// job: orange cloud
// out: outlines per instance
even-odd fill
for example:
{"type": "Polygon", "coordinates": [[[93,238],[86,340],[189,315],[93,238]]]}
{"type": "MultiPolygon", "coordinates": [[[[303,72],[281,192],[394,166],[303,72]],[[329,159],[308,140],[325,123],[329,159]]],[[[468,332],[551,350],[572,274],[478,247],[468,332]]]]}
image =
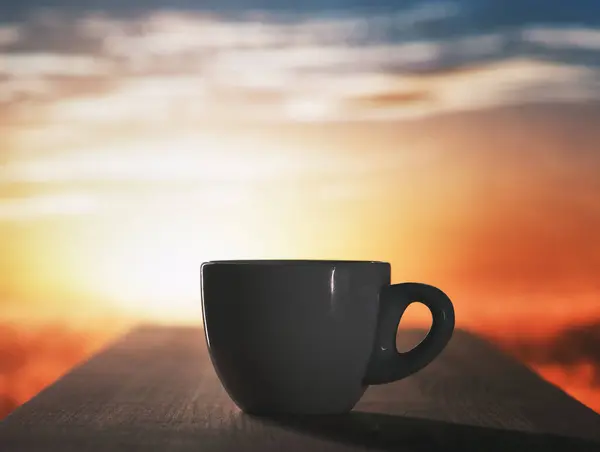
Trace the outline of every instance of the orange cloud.
{"type": "Polygon", "coordinates": [[[495,339],[502,347],[535,370],[551,382],[561,387],[567,392],[600,413],[600,352],[598,348],[600,341],[600,323],[598,318],[585,323],[572,325],[542,337],[512,336],[496,337],[495,339]]]}
{"type": "Polygon", "coordinates": [[[0,419],[19,405],[25,402],[78,363],[92,354],[123,330],[121,326],[103,324],[97,322],[89,329],[70,328],[61,324],[40,326],[17,326],[0,322],[0,419]]]}

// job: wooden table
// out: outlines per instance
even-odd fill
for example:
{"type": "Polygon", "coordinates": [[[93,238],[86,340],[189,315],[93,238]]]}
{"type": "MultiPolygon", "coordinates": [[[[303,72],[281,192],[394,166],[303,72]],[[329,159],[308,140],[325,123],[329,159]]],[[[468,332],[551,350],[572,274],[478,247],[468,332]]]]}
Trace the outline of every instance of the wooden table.
{"type": "MultiPolygon", "coordinates": [[[[253,451],[314,452],[371,450],[505,452],[532,451],[600,451],[600,416],[480,339],[466,332],[457,331],[446,351],[427,368],[413,376],[397,383],[370,388],[352,414],[342,416],[266,419],[241,414],[223,391],[209,362],[202,332],[199,328],[142,327],[133,331],[62,378],[0,423],[0,452],[57,451],[63,452],[178,451],[253,451]]],[[[409,342],[422,333],[411,331],[401,337],[409,342]]]]}

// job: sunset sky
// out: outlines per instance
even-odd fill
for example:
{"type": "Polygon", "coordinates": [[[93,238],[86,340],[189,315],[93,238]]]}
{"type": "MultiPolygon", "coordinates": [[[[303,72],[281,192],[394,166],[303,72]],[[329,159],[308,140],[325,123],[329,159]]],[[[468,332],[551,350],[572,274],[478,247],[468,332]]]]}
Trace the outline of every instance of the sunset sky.
{"type": "Polygon", "coordinates": [[[30,0],[0,3],[0,414],[25,400],[118,332],[121,321],[200,322],[199,266],[202,261],[229,258],[318,258],[390,260],[394,282],[416,280],[438,285],[455,300],[458,325],[485,335],[587,404],[600,411],[600,185],[600,2],[581,0],[574,4],[533,0],[388,1],[308,1],[299,6],[273,0],[185,1],[88,2],[30,0]],[[39,345],[52,336],[43,354],[39,345]]]}

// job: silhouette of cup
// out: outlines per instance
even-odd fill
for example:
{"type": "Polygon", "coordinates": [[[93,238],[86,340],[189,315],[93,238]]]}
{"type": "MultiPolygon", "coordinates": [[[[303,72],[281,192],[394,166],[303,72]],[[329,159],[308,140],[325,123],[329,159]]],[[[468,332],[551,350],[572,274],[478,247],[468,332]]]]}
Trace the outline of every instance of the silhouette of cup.
{"type": "Polygon", "coordinates": [[[293,414],[335,414],[351,411],[369,385],[388,383],[407,377],[429,364],[443,349],[451,338],[454,327],[454,310],[450,299],[440,290],[432,286],[418,283],[390,284],[390,263],[369,261],[252,260],[246,261],[217,261],[203,263],[201,269],[201,288],[205,336],[213,365],[222,385],[236,405],[245,412],[258,415],[293,414]],[[396,348],[396,335],[400,318],[411,303],[417,301],[426,305],[432,313],[432,326],[426,338],[413,349],[405,353],[399,353],[396,348]]]}

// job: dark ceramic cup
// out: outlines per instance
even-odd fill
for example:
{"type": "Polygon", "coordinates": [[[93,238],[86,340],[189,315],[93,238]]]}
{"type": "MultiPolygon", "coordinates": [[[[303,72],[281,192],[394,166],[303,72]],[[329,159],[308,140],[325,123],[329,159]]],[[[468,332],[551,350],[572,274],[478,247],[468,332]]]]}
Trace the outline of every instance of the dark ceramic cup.
{"type": "Polygon", "coordinates": [[[245,412],[260,415],[293,414],[331,414],[349,412],[361,397],[368,386],[396,381],[416,372],[432,361],[448,343],[454,328],[454,310],[450,299],[440,290],[432,286],[416,283],[390,284],[390,264],[383,262],[357,261],[259,261],[218,261],[204,263],[201,268],[202,303],[205,335],[211,359],[219,379],[235,404],[245,412]],[[425,304],[432,313],[432,326],[426,338],[413,349],[405,353],[399,353],[396,348],[396,333],[400,319],[407,307],[415,301],[425,304]]]}

